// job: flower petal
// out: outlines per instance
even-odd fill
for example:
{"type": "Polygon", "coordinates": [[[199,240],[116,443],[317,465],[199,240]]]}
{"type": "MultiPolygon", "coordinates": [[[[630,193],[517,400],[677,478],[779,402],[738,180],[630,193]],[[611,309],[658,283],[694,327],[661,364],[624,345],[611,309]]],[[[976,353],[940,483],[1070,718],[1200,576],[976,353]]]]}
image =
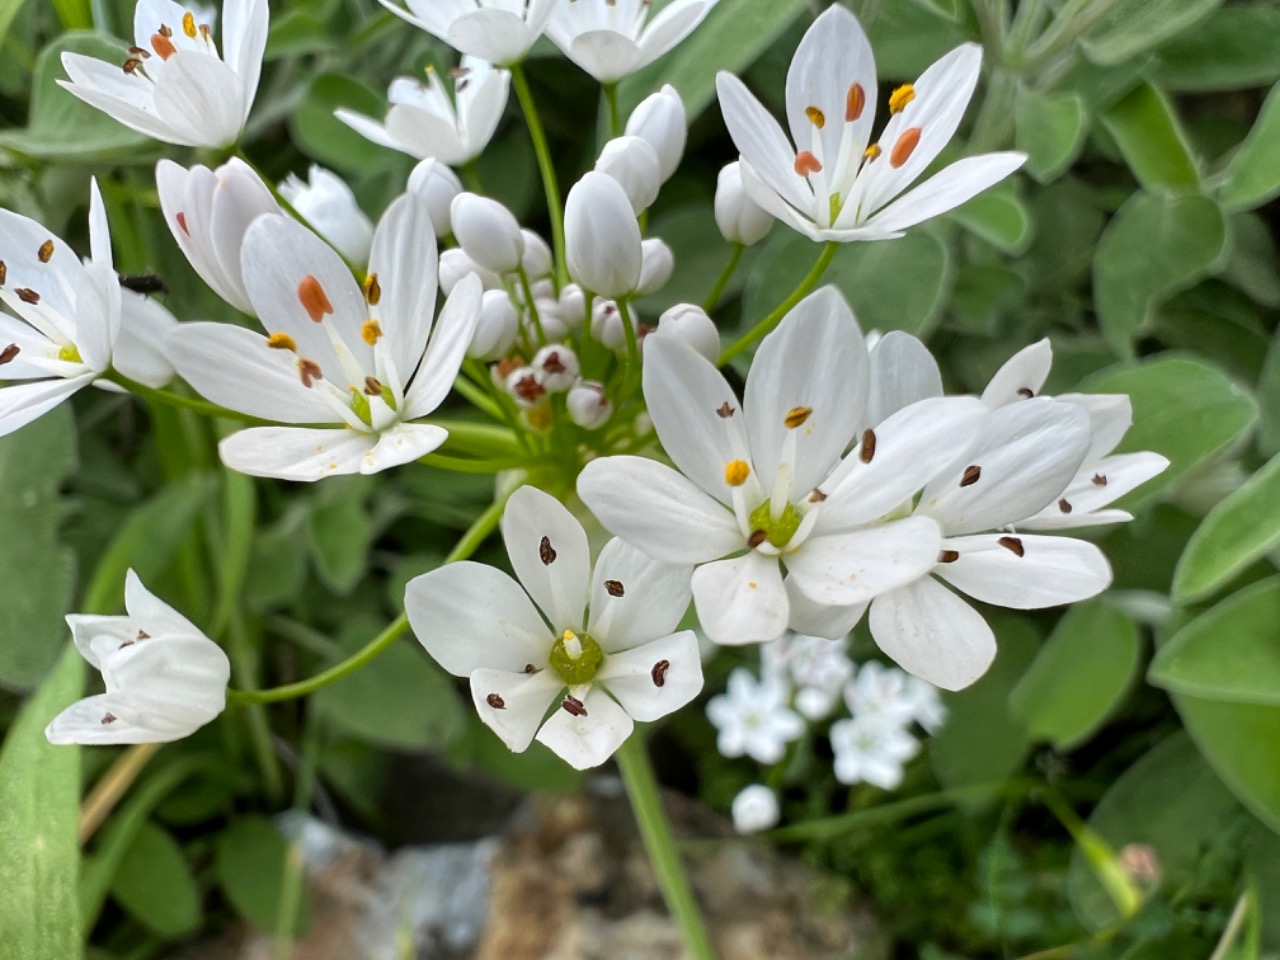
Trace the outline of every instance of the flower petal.
{"type": "Polygon", "coordinates": [[[1000,152],[967,158],[957,161],[871,217],[865,224],[866,228],[884,231],[901,231],[954,209],[1011,175],[1025,163],[1026,155],[1019,152],[1000,152]]]}
{"type": "Polygon", "coordinates": [[[122,309],[120,330],[113,350],[112,365],[126,376],[153,388],[162,388],[175,376],[175,370],[165,353],[165,340],[178,326],[178,322],[162,304],[145,296],[127,290],[122,292],[122,309]]]}
{"type": "Polygon", "coordinates": [[[870,387],[866,423],[874,426],[882,423],[895,413],[916,401],[943,396],[942,378],[936,361],[926,346],[917,338],[901,331],[890,331],[878,339],[870,353],[870,387]]]}
{"type": "Polygon", "coordinates": [[[685,564],[666,563],[652,558],[619,538],[609,540],[600,554],[593,569],[588,630],[607,653],[612,654],[672,633],[683,617],[690,603],[692,566],[685,564]]]}
{"type": "MultiPolygon", "coordinates": [[[[443,401],[456,380],[480,319],[483,300],[483,284],[479,277],[473,274],[465,277],[454,287],[441,310],[434,334],[410,385],[406,398],[406,417],[413,419],[428,415],[436,410],[443,401]]],[[[423,307],[428,311],[434,308],[434,292],[431,305],[423,307]]]]}
{"type": "Polygon", "coordinates": [[[531,674],[486,668],[480,668],[470,674],[470,686],[474,704],[481,720],[494,731],[512,752],[522,752],[529,746],[560,691],[565,687],[564,681],[552,670],[546,669],[531,674]]]}
{"type": "Polygon", "coordinates": [[[269,30],[269,13],[267,0],[224,0],[222,38],[224,60],[241,79],[245,94],[242,121],[247,118],[257,91],[269,30]]]}
{"type": "Polygon", "coordinates": [[[361,474],[370,475],[415,461],[439,448],[448,438],[448,431],[432,424],[410,423],[397,423],[379,434],[376,445],[364,457],[360,467],[361,474]]]}
{"type": "Polygon", "coordinates": [[[1081,473],[1063,493],[1059,501],[1052,503],[1035,515],[1018,523],[1019,530],[1063,530],[1126,521],[1133,518],[1127,512],[1116,510],[1109,511],[1102,509],[1168,468],[1168,458],[1152,452],[1116,455],[1091,463],[1087,460],[1081,473]],[[1070,513],[1061,509],[1064,500],[1070,507],[1070,513]]]}
{"type": "Polygon", "coordinates": [[[518,580],[551,623],[556,634],[566,629],[579,630],[585,624],[590,585],[590,553],[586,533],[575,517],[555,498],[532,486],[523,486],[508,499],[501,525],[502,534],[512,566],[518,580]]]}
{"type": "Polygon", "coordinates": [[[815,208],[816,199],[806,180],[795,172],[796,149],[788,141],[779,124],[736,76],[723,71],[717,74],[716,83],[720,106],[731,137],[743,159],[770,189],[795,208],[810,214],[815,208]]]}
{"type": "Polygon", "coordinates": [[[457,50],[498,65],[505,66],[521,61],[539,35],[529,30],[520,16],[507,11],[484,7],[459,18],[448,29],[446,41],[457,50]]]}
{"type": "Polygon", "coordinates": [[[437,243],[426,202],[411,192],[398,197],[384,213],[378,223],[369,256],[368,274],[377,278],[381,294],[378,304],[370,308],[370,314],[379,320],[391,355],[407,381],[425,351],[435,315],[437,288],[437,243]]]}
{"type": "Polygon", "coordinates": [[[816,603],[797,587],[794,576],[789,576],[784,580],[790,606],[788,629],[799,634],[830,639],[837,639],[845,636],[855,627],[867,610],[868,603],[860,603],[848,606],[834,606],[816,603]]]}
{"type": "Polygon", "coordinates": [[[936,523],[925,517],[910,517],[905,519],[846,533],[813,536],[797,551],[786,556],[787,567],[796,587],[817,603],[836,606],[849,606],[867,601],[880,594],[904,585],[921,576],[936,564],[941,543],[941,533],[936,523]]]}
{"type": "Polygon", "coordinates": [[[101,694],[77,701],[57,715],[46,728],[46,737],[50,743],[61,745],[73,744],[104,745],[171,742],[189,734],[191,730],[169,724],[158,728],[133,722],[123,718],[122,713],[126,708],[121,706],[123,699],[119,694],[101,694]]]}
{"type": "Polygon", "coordinates": [[[960,690],[970,685],[983,675],[990,666],[996,654],[995,637],[987,623],[975,609],[931,577],[924,577],[910,585],[880,596],[871,605],[869,624],[872,635],[880,649],[906,671],[946,690],[960,690]]]}
{"type": "Polygon", "coordinates": [[[1066,537],[1027,535],[1008,536],[993,534],[949,539],[946,546],[959,552],[959,558],[952,562],[938,565],[934,573],[961,591],[983,602],[1015,609],[1037,609],[1082,601],[1103,592],[1112,582],[1111,569],[1102,551],[1093,543],[1066,537]]]}
{"type": "Polygon", "coordinates": [[[740,645],[774,640],[785,631],[789,616],[789,603],[777,559],[752,551],[739,557],[717,561],[700,566],[693,572],[692,587],[698,616],[704,630],[715,643],[723,645],[740,645]]]}
{"type": "Polygon", "coordinates": [[[226,147],[238,141],[245,119],[245,86],[241,79],[222,61],[201,52],[179,50],[167,58],[154,90],[156,112],[163,122],[194,145],[208,147],[226,147]]]}
{"type": "Polygon", "coordinates": [[[93,381],[95,374],[90,372],[68,379],[41,380],[7,385],[0,388],[0,437],[10,434],[38,418],[93,381]]]}
{"type": "Polygon", "coordinates": [[[567,57],[600,83],[613,83],[643,66],[643,55],[641,50],[631,38],[611,30],[594,30],[577,34],[564,52],[567,57]]]}
{"type": "Polygon", "coordinates": [[[714,6],[717,0],[673,0],[651,19],[641,33],[638,42],[641,58],[634,70],[648,65],[671,50],[697,28],[714,6]]]}
{"type": "Polygon", "coordinates": [[[378,440],[377,434],[358,432],[346,428],[312,429],[297,427],[258,427],[243,430],[224,439],[219,445],[219,452],[224,464],[231,469],[253,476],[278,479],[311,482],[331,476],[359,473],[366,457],[378,440]]]}
{"type": "Polygon", "coordinates": [[[599,766],[611,757],[633,731],[634,724],[631,718],[620,706],[598,687],[593,687],[582,699],[584,710],[580,716],[575,716],[562,709],[556,709],[537,734],[537,739],[576,769],[585,770],[599,766]]]}
{"type": "Polygon", "coordinates": [[[1038,395],[1049,375],[1052,365],[1052,347],[1047,337],[1021,350],[1004,363],[989,382],[982,395],[982,402],[993,409],[1038,395]]]}
{"type": "Polygon", "coordinates": [[[663,637],[622,652],[609,654],[596,678],[634,719],[643,722],[652,722],[675,711],[691,702],[703,688],[703,676],[697,638],[693,631],[682,632],[663,637]]]}

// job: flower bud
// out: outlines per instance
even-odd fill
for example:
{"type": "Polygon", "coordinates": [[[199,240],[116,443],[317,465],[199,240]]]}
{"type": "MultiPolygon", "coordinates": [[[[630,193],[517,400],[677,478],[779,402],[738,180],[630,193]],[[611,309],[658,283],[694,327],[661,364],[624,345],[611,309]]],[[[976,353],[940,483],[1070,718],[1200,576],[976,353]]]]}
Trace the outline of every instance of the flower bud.
{"type": "MultiPolygon", "coordinates": [[[[558,301],[550,299],[535,299],[535,306],[537,310],[543,335],[548,342],[555,342],[562,341],[568,336],[569,326],[560,315],[558,301]]],[[[526,314],[526,330],[531,338],[537,338],[537,331],[533,326],[531,316],[526,314]]]]}
{"type": "Polygon", "coordinates": [[[501,275],[513,273],[520,267],[525,250],[525,239],[514,216],[506,207],[494,200],[463,192],[452,201],[451,214],[454,235],[462,248],[473,261],[488,270],[501,275]]]}
{"type": "MultiPolygon", "coordinates": [[[[521,231],[524,239],[524,253],[522,259],[522,265],[528,278],[531,282],[548,277],[553,273],[553,263],[551,250],[545,240],[533,231],[525,229],[521,231]]],[[[537,284],[535,284],[535,295],[538,295],[537,284]]]]}
{"type": "Polygon", "coordinates": [[[279,187],[280,194],[309,225],[350,263],[360,269],[366,267],[371,249],[374,229],[371,220],[360,208],[351,188],[335,174],[317,165],[311,165],[307,182],[291,174],[279,187]]]}
{"type": "Polygon", "coordinates": [[[643,100],[631,114],[625,129],[626,135],[640,137],[653,147],[659,159],[659,173],[661,182],[665,183],[679,166],[687,142],[687,119],[683,103],[676,89],[668,83],[660,91],[643,100]]]}
{"type": "Polygon", "coordinates": [[[674,255],[670,247],[660,239],[650,238],[642,242],[642,268],[640,280],[635,291],[637,296],[643,297],[658,291],[670,280],[675,268],[674,255]]]}
{"type": "Polygon", "coordinates": [[[718,361],[721,349],[719,333],[713,321],[701,307],[691,304],[676,304],[660,316],[655,336],[679,340],[692,348],[715,365],[718,361]]]}
{"type": "Polygon", "coordinates": [[[570,418],[575,424],[584,429],[593,430],[600,428],[610,419],[613,409],[611,402],[606,397],[603,385],[594,381],[582,381],[570,390],[566,399],[567,410],[570,418]]]}
{"type": "Polygon", "coordinates": [[[720,171],[714,203],[715,217],[722,235],[730,242],[751,246],[763,239],[770,231],[774,218],[749,197],[743,184],[741,162],[734,162],[727,165],[720,171]]]}
{"type": "Polygon", "coordinates": [[[510,372],[505,381],[505,388],[521,407],[528,408],[540,404],[546,397],[547,391],[535,369],[529,366],[522,366],[510,372]]]}
{"type": "Polygon", "coordinates": [[[438,277],[441,290],[447,297],[462,279],[473,273],[479,275],[486,290],[503,288],[501,278],[492,272],[479,266],[461,249],[454,248],[444,251],[440,256],[438,277]]]}
{"type": "Polygon", "coordinates": [[[422,197],[426,202],[434,231],[439,238],[452,235],[451,204],[462,191],[462,186],[458,178],[449,167],[433,159],[425,159],[416,166],[409,177],[408,190],[422,197]]]}
{"type": "Polygon", "coordinates": [[[586,289],[606,297],[629,295],[639,282],[642,263],[641,234],[627,194],[619,183],[604,173],[590,171],[569,191],[565,213],[566,254],[570,276],[586,289]]]}
{"type": "Polygon", "coordinates": [[[731,811],[735,829],[740,833],[749,834],[772,828],[779,822],[780,816],[779,802],[775,793],[766,786],[759,784],[752,784],[739,792],[732,802],[731,811]]]}
{"type": "Polygon", "coordinates": [[[631,204],[633,213],[637,216],[655,202],[662,182],[659,157],[654,147],[640,137],[632,136],[622,136],[606,143],[595,166],[595,170],[605,174],[617,181],[623,188],[631,204]]]}
{"type": "Polygon", "coordinates": [[[577,382],[579,374],[579,362],[573,350],[562,344],[551,344],[540,349],[535,355],[531,365],[538,374],[542,384],[548,392],[563,392],[568,390],[577,382]]]}
{"type": "Polygon", "coordinates": [[[572,329],[577,329],[584,322],[586,307],[586,298],[582,289],[578,284],[566,284],[561,291],[558,304],[558,313],[567,325],[572,329]]]}
{"type": "Polygon", "coordinates": [[[515,308],[506,292],[502,290],[489,290],[484,293],[480,318],[467,353],[469,357],[487,360],[496,360],[506,355],[513,345],[519,332],[519,319],[515,308]]]}
{"type": "Polygon", "coordinates": [[[626,336],[625,327],[616,303],[610,300],[597,300],[593,306],[591,328],[593,338],[612,351],[621,352],[626,348],[626,336]]]}

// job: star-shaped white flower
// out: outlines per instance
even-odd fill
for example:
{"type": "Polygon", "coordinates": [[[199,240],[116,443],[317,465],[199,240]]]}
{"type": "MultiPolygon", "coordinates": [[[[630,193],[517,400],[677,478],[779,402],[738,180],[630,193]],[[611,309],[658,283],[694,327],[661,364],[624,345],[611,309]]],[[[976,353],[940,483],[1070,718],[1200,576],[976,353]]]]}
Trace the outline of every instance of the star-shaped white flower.
{"type": "Polygon", "coordinates": [[[437,291],[436,244],[425,200],[408,193],[392,203],[377,227],[365,283],[359,285],[337,253],[302,225],[285,216],[259,216],[245,236],[241,265],[248,297],[268,336],[231,324],[189,323],[170,334],[166,347],[178,372],[208,400],[248,415],[300,426],[254,427],[225,438],[219,448],[227,466],[250,475],[308,481],[339,474],[373,473],[415,460],[441,446],[448,434],[443,428],[419,421],[434,411],[446,397],[456,377],[479,318],[483,288],[478,278],[468,277],[456,286],[433,324],[437,291]]]}
{"type": "Polygon", "coordinates": [[[908,692],[909,675],[898,669],[886,667],[877,661],[869,661],[859,667],[856,674],[843,689],[844,700],[853,717],[876,717],[904,725],[915,719],[916,701],[908,692]]]}
{"type": "Polygon", "coordinates": [[[864,782],[886,789],[895,789],[902,781],[904,764],[919,752],[919,743],[907,730],[904,725],[891,717],[879,716],[868,716],[838,721],[831,726],[830,740],[834,754],[834,771],[838,781],[849,785],[864,782]]]}
{"type": "Polygon", "coordinates": [[[188,736],[223,712],[231,667],[225,653],[186,618],[148,591],[131,569],[127,574],[125,590],[126,616],[69,615],[67,619],[78,651],[102,674],[107,692],[75,702],[55,718],[46,729],[47,740],[56,744],[119,744],[167,742],[188,736]]]}
{"type": "Polygon", "coordinates": [[[733,758],[746,755],[763,764],[778,763],[785,754],[787,744],[799,737],[805,729],[804,720],[787,705],[789,690],[780,678],[767,676],[758,681],[746,668],[733,669],[728,679],[726,692],[710,698],[706,708],[708,718],[718,731],[717,748],[723,756],[733,758]]]}
{"type": "Polygon", "coordinates": [[[737,77],[723,72],[718,75],[717,88],[725,122],[743,160],[742,177],[750,197],[779,220],[815,240],[852,241],[888,239],[921,222],[952,209],[1016,171],[1027,157],[1016,152],[986,154],[958,161],[893,203],[920,176],[953,137],[975,88],[981,65],[981,48],[974,44],[960,46],[928,68],[915,84],[898,88],[889,99],[891,117],[876,143],[871,142],[877,99],[875,64],[869,41],[853,13],[836,3],[816,19],[801,41],[787,75],[786,103],[791,139],[737,77]]]}
{"type": "Polygon", "coordinates": [[[408,10],[396,0],[378,0],[382,5],[401,18],[436,37],[460,52],[502,66],[510,66],[520,62],[542,34],[556,4],[568,0],[405,0],[408,10]]]}
{"type": "Polygon", "coordinates": [[[548,23],[547,33],[567,57],[601,83],[613,83],[643,68],[674,48],[698,26],[716,4],[717,0],[674,0],[650,21],[651,0],[561,0],[548,23]]]}
{"type": "Polygon", "coordinates": [[[840,698],[844,685],[854,675],[854,666],[847,653],[847,636],[833,639],[790,633],[777,641],[764,646],[761,651],[767,665],[766,672],[771,669],[785,672],[788,682],[795,687],[795,708],[810,721],[823,720],[831,714],[840,698]]]}
{"type": "Polygon", "coordinates": [[[533,487],[522,487],[509,500],[502,523],[503,538],[518,581],[489,566],[471,562],[454,563],[414,579],[406,588],[405,609],[420,643],[448,672],[469,679],[477,712],[512,751],[523,752],[535,737],[578,770],[604,763],[631,734],[635,721],[652,722],[690,702],[702,688],[703,681],[696,637],[692,631],[674,632],[689,603],[689,568],[655,561],[619,540],[610,540],[592,567],[585,530],[561,503],[533,487]]]}
{"type": "Polygon", "coordinates": [[[135,44],[121,66],[67,51],[61,59],[71,81],[57,81],[71,93],[130,128],[164,142],[195,147],[226,147],[238,141],[256,94],[268,32],[268,0],[229,0],[224,4],[221,54],[202,10],[168,0],[138,0],[134,21],[135,44]]]}

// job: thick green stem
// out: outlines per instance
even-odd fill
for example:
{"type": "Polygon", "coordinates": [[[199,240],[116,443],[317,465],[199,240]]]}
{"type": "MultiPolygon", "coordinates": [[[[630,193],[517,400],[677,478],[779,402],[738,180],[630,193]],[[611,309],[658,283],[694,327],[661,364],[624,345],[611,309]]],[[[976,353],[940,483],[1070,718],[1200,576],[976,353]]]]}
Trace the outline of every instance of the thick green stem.
{"type": "Polygon", "coordinates": [[[806,296],[815,288],[841,245],[834,241],[829,241],[808,275],[784,302],[725,350],[720,357],[720,366],[724,366],[774,329],[783,318],[806,296]]]}
{"type": "Polygon", "coordinates": [[[511,68],[513,83],[527,123],[542,177],[552,231],[557,273],[560,287],[569,281],[565,256],[564,221],[562,204],[554,167],[545,133],[522,64],[516,64],[511,68]]]}
{"type": "Polygon", "coordinates": [[[732,247],[731,255],[724,269],[703,304],[704,312],[711,313],[715,309],[733,277],[742,259],[746,248],[742,243],[735,243],[732,247]]]}
{"type": "Polygon", "coordinates": [[[685,948],[694,960],[716,960],[710,938],[686,875],[662,804],[658,785],[641,736],[634,732],[615,755],[645,847],[668,906],[682,934],[685,948]]]}

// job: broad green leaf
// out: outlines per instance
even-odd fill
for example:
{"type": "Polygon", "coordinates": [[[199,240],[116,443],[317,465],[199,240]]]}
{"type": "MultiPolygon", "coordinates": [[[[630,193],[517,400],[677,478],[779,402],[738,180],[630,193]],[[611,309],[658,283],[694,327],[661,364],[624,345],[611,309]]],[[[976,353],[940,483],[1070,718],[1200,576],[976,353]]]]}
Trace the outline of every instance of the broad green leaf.
{"type": "Polygon", "coordinates": [[[1280,453],[1280,330],[1273,336],[1259,380],[1257,392],[1261,413],[1259,436],[1259,446],[1268,454],[1280,453]]]}
{"type": "Polygon", "coordinates": [[[1219,370],[1194,358],[1166,356],[1133,363],[1116,365],[1081,383],[1087,393],[1128,393],[1133,403],[1133,424],[1118,448],[1118,452],[1150,450],[1166,456],[1171,462],[1168,469],[1119,502],[1127,510],[1154,498],[1194,467],[1231,447],[1257,420],[1257,407],[1253,399],[1219,370]]]}
{"type": "Polygon", "coordinates": [[[1098,600],[1070,608],[1010,695],[1010,709],[1021,720],[1032,738],[1048,741],[1060,750],[1068,751],[1088,740],[1120,704],[1137,675],[1141,656],[1141,644],[1137,628],[1126,616],[1098,600]]]}
{"type": "Polygon", "coordinates": [[[1280,153],[1280,84],[1276,84],[1270,92],[1250,133],[1223,172],[1220,196],[1224,207],[1230,211],[1247,210],[1258,207],[1280,193],[1280,164],[1276,161],[1280,153]]]}
{"type": "Polygon", "coordinates": [[[996,335],[1001,318],[1019,309],[1027,293],[1028,281],[1021,272],[996,264],[972,264],[964,267],[958,272],[954,289],[948,305],[949,314],[957,319],[966,329],[992,337],[996,335]]]}
{"type": "Polygon", "coordinates": [[[880,3],[874,19],[863,25],[867,31],[874,52],[878,74],[881,78],[908,81],[914,80],[933,62],[966,40],[974,39],[963,24],[949,18],[939,16],[929,3],[896,2],[880,3]]]}
{"type": "MultiPolygon", "coordinates": [[[[664,288],[641,301],[641,308],[653,314],[659,314],[677,303],[702,303],[729,260],[731,248],[721,235],[715,221],[710,197],[705,197],[698,203],[690,204],[656,217],[651,221],[649,234],[663,239],[671,246],[680,268],[664,288]]],[[[727,299],[741,290],[751,273],[758,246],[744,250],[744,256],[722,299],[727,299]]],[[[780,233],[787,228],[779,226],[774,228],[780,233]]]]}
{"type": "MultiPolygon", "coordinates": [[[[1150,845],[1156,854],[1164,879],[1176,883],[1194,876],[1203,847],[1213,840],[1240,810],[1233,798],[1199,756],[1186,734],[1179,733],[1167,738],[1143,756],[1114,783],[1093,811],[1087,823],[1089,830],[1119,854],[1130,844],[1150,845]]],[[[1067,893],[1077,915],[1088,928],[1098,930],[1121,919],[1112,899],[1103,888],[1081,850],[1075,850],[1067,876],[1067,893]]]]}
{"type": "Polygon", "coordinates": [[[1104,227],[1105,219],[1094,191],[1081,182],[1068,176],[1041,190],[1034,191],[1029,199],[1034,222],[1041,225],[1025,259],[1032,272],[1035,288],[1049,291],[1074,290],[1088,276],[1096,243],[1104,227]]]}
{"type": "Polygon", "coordinates": [[[1228,218],[1231,255],[1223,271],[1223,278],[1256,302],[1268,307],[1280,307],[1280,272],[1277,268],[1280,257],[1266,221],[1257,213],[1239,213],[1228,218]]]}
{"type": "Polygon", "coordinates": [[[1224,216],[1213,201],[1198,195],[1151,194],[1139,192],[1126,201],[1105,229],[1094,255],[1094,290],[1099,321],[1108,342],[1120,355],[1132,354],[1132,342],[1150,321],[1155,307],[1167,297],[1194,284],[1210,270],[1224,252],[1226,234],[1224,216]]]}
{"type": "Polygon", "coordinates": [[[1149,83],[1142,83],[1101,115],[1102,123],[1115,140],[1128,165],[1142,186],[1149,190],[1161,187],[1176,188],[1197,186],[1199,179],[1196,161],[1169,100],[1163,93],[1149,83]]]}
{"type": "Polygon", "coordinates": [[[1015,145],[1029,155],[1024,170],[1041,183],[1052,182],[1067,170],[1078,155],[1087,132],[1088,107],[1083,97],[1073,92],[1047,93],[1020,86],[1015,107],[1015,145]]]}
{"type": "Polygon", "coordinates": [[[25,0],[0,0],[0,46],[7,38],[8,32],[15,18],[24,5],[25,0]]]}
{"type": "Polygon", "coordinates": [[[977,236],[1006,253],[1015,254],[1023,252],[1032,240],[1033,228],[1028,210],[1017,195],[1010,189],[996,189],[985,192],[970,200],[950,213],[949,217],[962,225],[977,236]]]}
{"type": "Polygon", "coordinates": [[[1167,90],[1178,92],[1202,92],[1266,86],[1280,79],[1280,9],[1259,4],[1225,6],[1213,12],[1196,26],[1163,46],[1158,51],[1159,64],[1155,74],[1156,81],[1167,90]]]}
{"type": "Polygon", "coordinates": [[[0,439],[0,515],[3,519],[5,548],[0,551],[0,583],[4,584],[5,602],[0,605],[0,685],[26,688],[36,683],[54,662],[68,633],[62,618],[71,604],[76,557],[59,543],[58,530],[69,509],[58,490],[75,467],[76,453],[71,411],[66,404],[13,434],[0,439]]]}
{"type": "Polygon", "coordinates": [[[348,174],[361,174],[396,163],[396,152],[372,143],[333,116],[335,108],[345,108],[382,120],[388,107],[383,94],[354,78],[336,73],[319,74],[311,81],[302,101],[289,117],[289,124],[294,144],[314,160],[348,174]]]}
{"type": "Polygon", "coordinates": [[[7,731],[0,752],[0,886],[0,960],[75,960],[83,955],[78,892],[79,852],[77,829],[80,795],[80,754],[78,746],[54,746],[46,740],[44,728],[64,708],[80,696],[84,685],[85,661],[69,642],[56,666],[7,731]]]}
{"type": "MultiPolygon", "coordinates": [[[[246,816],[235,821],[217,837],[214,870],[221,888],[238,913],[262,931],[275,932],[285,874],[285,862],[289,849],[287,840],[271,820],[260,816],[246,816]]],[[[293,930],[296,936],[304,935],[310,923],[310,905],[305,887],[293,930]]]]}
{"type": "Polygon", "coordinates": [[[295,8],[275,18],[272,23],[264,59],[269,62],[287,56],[298,56],[331,50],[338,44],[330,34],[325,19],[311,9],[295,8]]]}
{"type": "Polygon", "coordinates": [[[1095,28],[1082,44],[1087,56],[1096,63],[1107,65],[1119,64],[1176,36],[1209,14],[1222,4],[1223,0],[1120,0],[1118,6],[1095,28]]]}
{"type": "Polygon", "coordinates": [[[372,488],[368,477],[331,478],[330,484],[319,492],[316,504],[307,519],[311,552],[321,579],[336,593],[345,596],[355,589],[366,573],[368,552],[375,534],[374,523],[365,502],[372,488]]]}
{"type": "Polygon", "coordinates": [[[200,893],[181,849],[169,833],[152,823],[146,823],[135,836],[120,862],[110,888],[113,898],[142,924],[158,936],[169,938],[178,937],[195,931],[201,923],[200,893]]]}
{"type": "Polygon", "coordinates": [[[1280,706],[1280,645],[1277,641],[1277,627],[1280,623],[1280,578],[1273,577],[1238,592],[1184,626],[1159,651],[1147,676],[1151,683],[1174,692],[1218,700],[1280,706]]]}
{"type": "Polygon", "coordinates": [[[1192,603],[1213,593],[1250,565],[1280,545],[1280,454],[1257,472],[1239,489],[1215,506],[1198,529],[1181,556],[1173,584],[1174,599],[1181,603],[1192,603]]]}

